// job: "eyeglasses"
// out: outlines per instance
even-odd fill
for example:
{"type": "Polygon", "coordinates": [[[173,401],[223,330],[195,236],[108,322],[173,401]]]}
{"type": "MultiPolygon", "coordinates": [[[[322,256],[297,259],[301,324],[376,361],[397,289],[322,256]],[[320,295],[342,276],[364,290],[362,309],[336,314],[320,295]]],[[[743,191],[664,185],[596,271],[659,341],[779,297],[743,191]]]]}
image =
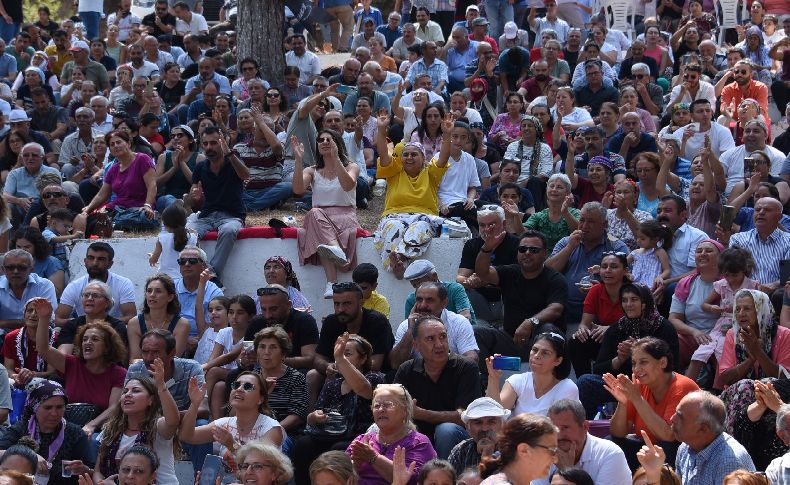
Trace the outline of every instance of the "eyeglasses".
{"type": "Polygon", "coordinates": [[[382,402],[377,402],[372,404],[372,409],[375,411],[382,410],[382,409],[386,411],[394,409],[396,405],[396,403],[392,401],[380,401],[382,402]]]}
{"type": "Polygon", "coordinates": [[[282,294],[288,295],[288,293],[282,289],[278,287],[261,287],[256,290],[257,296],[271,295],[282,294]]]}
{"type": "Polygon", "coordinates": [[[635,74],[634,77],[638,79],[642,79],[648,76],[645,75],[643,74],[635,74]]]}
{"type": "Polygon", "coordinates": [[[523,246],[519,246],[518,248],[518,252],[521,253],[525,253],[529,252],[531,254],[537,254],[544,250],[544,248],[538,247],[523,246]]]}
{"type": "Polygon", "coordinates": [[[276,98],[280,96],[280,94],[278,93],[267,93],[266,96],[268,98],[276,98]]]}
{"type": "Polygon", "coordinates": [[[24,158],[42,158],[42,155],[39,153],[23,153],[22,156],[24,158]]]}
{"type": "Polygon", "coordinates": [[[103,299],[107,297],[103,294],[99,293],[83,293],[81,298],[88,299],[96,300],[99,299],[103,299]]]}
{"type": "Polygon", "coordinates": [[[42,199],[49,199],[53,198],[62,197],[66,195],[65,192],[47,192],[49,193],[42,194],[42,199]]]}
{"type": "Polygon", "coordinates": [[[534,444],[536,445],[530,445],[533,447],[542,448],[548,451],[552,456],[556,456],[558,449],[558,447],[551,447],[539,444],[534,444]]]}
{"type": "Polygon", "coordinates": [[[181,258],[177,259],[177,262],[179,266],[183,266],[188,264],[192,265],[201,264],[204,262],[201,258],[193,257],[191,258],[181,258]]]}
{"type": "Polygon", "coordinates": [[[257,472],[261,471],[265,468],[271,468],[273,465],[266,463],[259,463],[243,463],[238,465],[239,471],[243,473],[250,469],[254,472],[257,472]]]}
{"type": "Polygon", "coordinates": [[[24,265],[4,265],[4,268],[6,272],[23,272],[28,270],[30,266],[24,265]]]}
{"type": "Polygon", "coordinates": [[[232,390],[237,390],[241,388],[244,392],[251,392],[255,390],[256,389],[255,385],[249,382],[245,382],[235,381],[230,386],[232,390]]]}

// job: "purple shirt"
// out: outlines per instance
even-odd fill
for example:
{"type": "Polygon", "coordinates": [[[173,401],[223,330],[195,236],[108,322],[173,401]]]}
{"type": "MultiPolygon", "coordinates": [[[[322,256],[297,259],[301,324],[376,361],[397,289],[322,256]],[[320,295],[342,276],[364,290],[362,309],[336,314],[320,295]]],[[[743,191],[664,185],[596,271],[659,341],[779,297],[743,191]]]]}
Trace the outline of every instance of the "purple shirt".
{"type": "MultiPolygon", "coordinates": [[[[392,461],[397,446],[403,447],[406,453],[405,460],[407,464],[415,462],[416,466],[413,474],[408,483],[412,485],[416,484],[417,477],[422,466],[428,461],[438,456],[427,436],[412,429],[404,438],[386,446],[378,442],[377,432],[370,432],[359,436],[353,440],[357,442],[366,438],[375,451],[392,461]]],[[[390,485],[390,481],[381,476],[370,464],[364,463],[357,467],[360,485],[390,485]]],[[[351,444],[345,452],[351,456],[351,444]]]]}
{"type": "Polygon", "coordinates": [[[120,163],[116,162],[109,170],[104,179],[104,183],[109,184],[112,188],[112,192],[117,197],[106,205],[111,208],[117,207],[126,208],[140,208],[146,202],[147,188],[143,177],[150,170],[154,170],[154,166],[152,158],[146,154],[138,152],[129,167],[122,172],[120,168],[120,163]]]}

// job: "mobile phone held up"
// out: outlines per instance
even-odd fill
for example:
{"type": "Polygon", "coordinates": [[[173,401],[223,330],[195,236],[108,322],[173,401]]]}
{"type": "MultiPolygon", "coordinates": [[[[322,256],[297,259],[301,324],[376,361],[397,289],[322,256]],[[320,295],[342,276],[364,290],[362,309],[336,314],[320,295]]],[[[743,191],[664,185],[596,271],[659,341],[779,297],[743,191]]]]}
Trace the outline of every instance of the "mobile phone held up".
{"type": "Polygon", "coordinates": [[[222,477],[223,465],[222,458],[216,455],[208,454],[205,458],[203,466],[200,473],[200,479],[198,485],[215,485],[217,477],[222,477]]]}
{"type": "Polygon", "coordinates": [[[493,359],[493,368],[497,370],[517,371],[521,371],[521,361],[520,357],[513,357],[497,355],[493,359]]]}

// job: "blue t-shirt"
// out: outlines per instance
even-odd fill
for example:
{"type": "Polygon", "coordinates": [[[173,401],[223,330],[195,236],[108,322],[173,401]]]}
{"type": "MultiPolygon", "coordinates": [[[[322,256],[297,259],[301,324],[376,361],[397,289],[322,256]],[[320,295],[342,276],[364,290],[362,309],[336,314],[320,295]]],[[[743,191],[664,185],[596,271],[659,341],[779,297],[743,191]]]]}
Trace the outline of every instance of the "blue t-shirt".
{"type": "Polygon", "coordinates": [[[62,263],[55,256],[49,256],[45,259],[41,260],[36,260],[34,264],[34,273],[43,278],[49,278],[49,276],[63,269],[62,263]]]}

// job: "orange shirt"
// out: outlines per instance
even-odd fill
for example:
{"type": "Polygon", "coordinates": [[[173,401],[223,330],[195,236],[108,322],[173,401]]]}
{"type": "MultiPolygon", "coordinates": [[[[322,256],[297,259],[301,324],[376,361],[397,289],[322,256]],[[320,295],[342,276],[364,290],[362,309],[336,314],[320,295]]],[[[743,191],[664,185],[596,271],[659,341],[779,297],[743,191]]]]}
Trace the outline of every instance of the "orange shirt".
{"type": "MultiPolygon", "coordinates": [[[[695,382],[682,374],[677,373],[673,373],[674,377],[668,388],[664,397],[660,403],[656,402],[654,397],[648,387],[644,385],[640,385],[640,394],[653,410],[657,414],[668,424],[680,401],[686,394],[700,389],[695,382]]],[[[657,441],[655,436],[650,432],[641,416],[637,414],[636,409],[633,404],[629,402],[627,409],[627,421],[634,424],[634,432],[641,440],[641,430],[645,430],[652,441],[657,441]]]]}
{"type": "Polygon", "coordinates": [[[736,82],[732,82],[724,87],[721,94],[721,104],[722,110],[725,106],[733,108],[733,119],[738,120],[738,112],[737,108],[743,99],[748,98],[755,99],[760,105],[764,119],[769,127],[771,123],[768,113],[769,109],[768,102],[768,87],[760,81],[752,80],[748,85],[745,93],[742,91],[736,82]]]}

